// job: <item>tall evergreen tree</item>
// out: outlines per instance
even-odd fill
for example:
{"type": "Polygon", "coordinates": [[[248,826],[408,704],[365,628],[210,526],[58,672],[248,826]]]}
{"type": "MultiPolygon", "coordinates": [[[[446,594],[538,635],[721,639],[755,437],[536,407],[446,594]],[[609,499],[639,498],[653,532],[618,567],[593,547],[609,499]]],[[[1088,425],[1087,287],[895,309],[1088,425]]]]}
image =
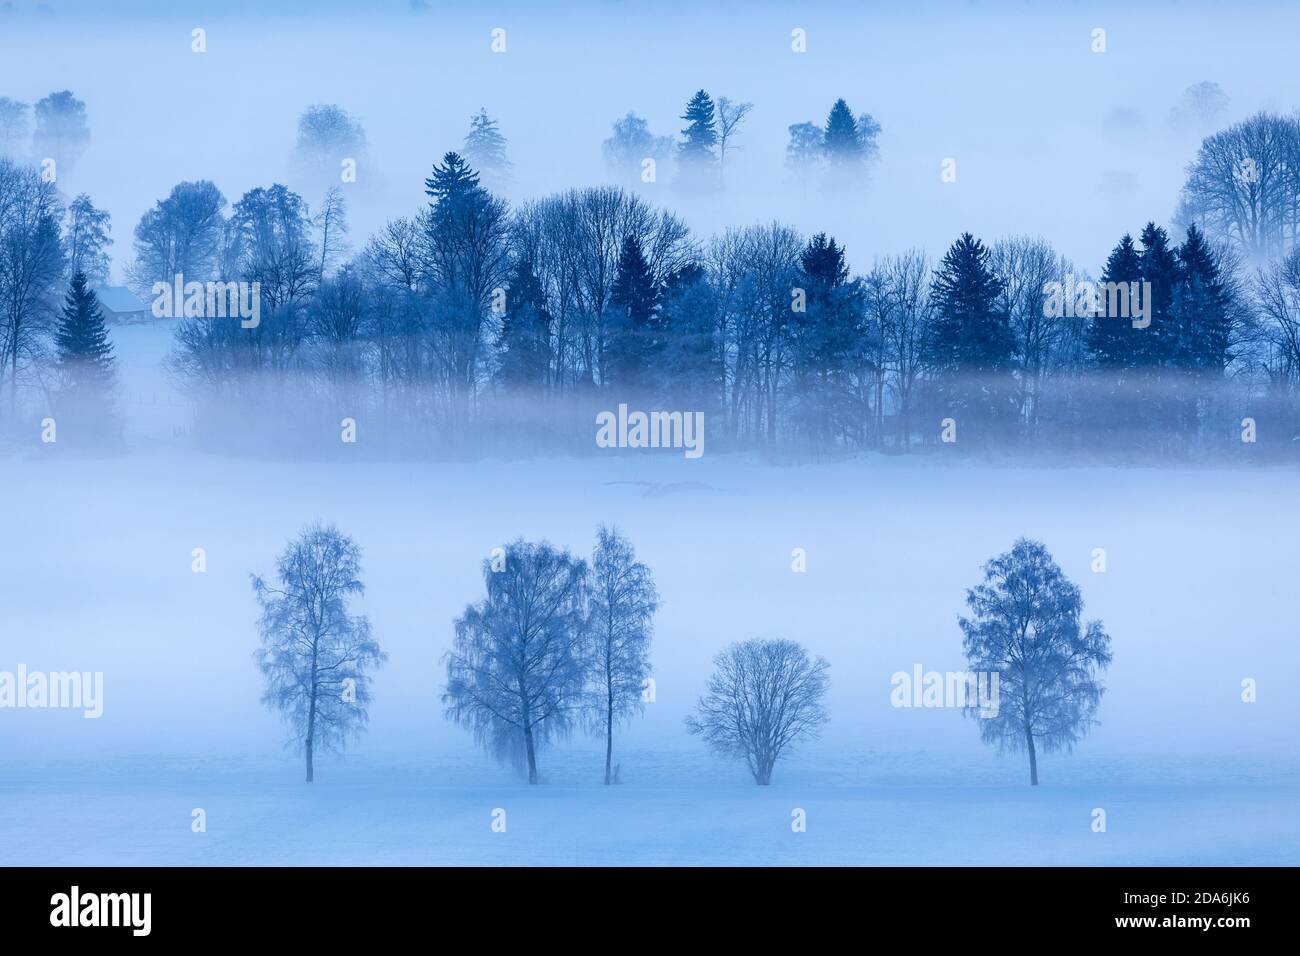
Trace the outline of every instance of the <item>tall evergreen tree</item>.
{"type": "Polygon", "coordinates": [[[808,439],[817,444],[831,442],[843,395],[843,378],[850,349],[860,332],[859,321],[862,314],[860,289],[850,279],[845,249],[821,232],[810,240],[799,255],[799,278],[804,290],[804,309],[793,311],[790,332],[792,338],[794,385],[794,416],[808,439]]]}
{"type": "Polygon", "coordinates": [[[1133,399],[1141,385],[1136,379],[1146,351],[1144,336],[1150,332],[1150,328],[1135,328],[1132,321],[1133,291],[1142,296],[1142,256],[1130,234],[1126,233],[1110,254],[1102,273],[1098,310],[1089,320],[1085,333],[1085,345],[1088,362],[1093,369],[1089,387],[1089,401],[1080,404],[1078,413],[1084,425],[1095,430],[1099,441],[1114,449],[1128,438],[1126,424],[1135,423],[1141,412],[1133,399]],[[1130,315],[1119,314],[1120,301],[1128,301],[1130,315]],[[1107,290],[1113,290],[1113,302],[1107,290]]]}
{"type": "Polygon", "coordinates": [[[719,409],[722,397],[722,362],[716,338],[719,304],[717,292],[709,281],[707,273],[700,265],[692,263],[672,273],[664,283],[659,316],[663,347],[658,365],[662,370],[665,396],[677,407],[704,411],[708,417],[719,409]]]}
{"type": "Polygon", "coordinates": [[[116,363],[101,307],[94,291],[89,288],[85,274],[78,271],[73,277],[55,336],[58,366],[65,377],[69,390],[88,398],[102,397],[111,389],[115,381],[116,363]]]}
{"type": "Polygon", "coordinates": [[[653,386],[652,364],[660,347],[656,318],[659,293],[658,285],[637,237],[630,235],[625,238],[620,252],[617,275],[611,292],[612,320],[604,357],[606,383],[623,390],[641,391],[653,386]]]}
{"type": "Polygon", "coordinates": [[[489,117],[484,108],[471,118],[471,125],[463,143],[463,154],[466,160],[488,177],[504,178],[512,164],[506,156],[507,140],[500,131],[497,122],[489,117]]]}
{"type": "Polygon", "coordinates": [[[1202,232],[1194,224],[1188,228],[1185,240],[1179,248],[1180,280],[1175,303],[1176,320],[1180,330],[1177,363],[1180,367],[1200,373],[1216,376],[1221,374],[1229,359],[1228,351],[1231,333],[1230,297],[1226,287],[1219,258],[1209,246],[1202,232]]]}
{"type": "Polygon", "coordinates": [[[449,152],[444,155],[442,165],[435,163],[432,176],[425,181],[426,193],[435,209],[442,207],[444,203],[455,202],[477,194],[482,189],[479,176],[463,156],[455,152],[449,152]]]}
{"type": "Polygon", "coordinates": [[[715,104],[705,90],[699,90],[690,100],[682,117],[689,124],[682,131],[685,140],[679,145],[679,159],[685,166],[699,168],[712,166],[716,161],[715,149],[718,139],[715,104]]]}
{"type": "Polygon", "coordinates": [[[544,387],[549,363],[549,341],[551,322],[542,286],[530,259],[521,256],[513,268],[506,296],[507,305],[498,340],[499,364],[499,378],[506,387],[539,391],[544,387]]]}
{"type": "Polygon", "coordinates": [[[836,100],[828,116],[823,137],[823,143],[826,156],[833,167],[846,167],[860,164],[866,157],[866,149],[855,118],[844,99],[840,98],[836,100]]]}
{"type": "Polygon", "coordinates": [[[1146,328],[1138,330],[1145,334],[1140,338],[1138,351],[1142,364],[1150,368],[1157,368],[1170,365],[1179,350],[1180,331],[1176,323],[1171,322],[1175,292],[1180,282],[1180,265],[1176,249],[1171,244],[1166,231],[1149,221],[1140,235],[1142,281],[1150,286],[1143,286],[1143,293],[1149,297],[1146,306],[1151,324],[1146,328]]]}
{"type": "Polygon", "coordinates": [[[1015,344],[1007,313],[999,305],[1003,283],[989,267],[989,250],[969,233],[965,233],[950,247],[931,283],[931,301],[936,313],[931,336],[925,347],[927,363],[935,375],[937,387],[949,417],[972,419],[992,425],[1014,416],[1012,374],[1015,344]]]}
{"type": "MultiPolygon", "coordinates": [[[[1103,301],[1101,311],[1090,318],[1086,334],[1086,346],[1091,363],[1098,368],[1116,370],[1132,367],[1137,363],[1136,338],[1143,330],[1134,328],[1130,319],[1107,315],[1103,301]]],[[[1125,234],[1109,256],[1100,280],[1103,285],[1114,283],[1130,289],[1142,279],[1141,257],[1130,235],[1125,234]]]]}

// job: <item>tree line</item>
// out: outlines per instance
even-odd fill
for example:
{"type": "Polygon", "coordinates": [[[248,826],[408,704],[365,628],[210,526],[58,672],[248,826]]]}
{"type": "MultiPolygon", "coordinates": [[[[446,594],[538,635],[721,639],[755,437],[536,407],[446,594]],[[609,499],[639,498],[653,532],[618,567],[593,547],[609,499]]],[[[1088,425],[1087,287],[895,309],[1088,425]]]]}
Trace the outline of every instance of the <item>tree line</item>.
{"type": "MultiPolygon", "coordinates": [[[[1139,328],[1108,312],[1061,317],[1048,312],[1046,288],[1094,282],[1041,237],[1011,236],[988,243],[964,233],[937,262],[918,249],[881,257],[857,275],[837,238],[771,222],[696,238],[680,217],[620,185],[576,188],[511,206],[481,181],[480,168],[508,176],[505,136],[481,110],[460,151],[445,154],[425,181],[427,204],[350,249],[344,188],[332,186],[315,207],[282,183],[250,189],[232,204],[211,181],[180,182],[133,229],[128,282],[148,302],[158,281],[257,283],[262,319],[254,329],[200,313],[178,317],[170,367],[195,397],[200,435],[275,431],[282,448],[299,436],[325,436],[341,416],[366,421],[368,440],[406,450],[511,443],[528,450],[591,448],[591,413],[624,402],[705,412],[714,448],[756,449],[776,455],[905,450],[951,441],[960,449],[1057,449],[1166,455],[1241,448],[1244,435],[1288,452],[1300,425],[1300,266],[1292,195],[1300,128],[1294,121],[1262,113],[1205,139],[1191,168],[1173,233],[1151,222],[1118,239],[1095,282],[1137,286],[1151,320],[1139,328]]],[[[91,288],[108,277],[108,216],[83,195],[67,204],[35,168],[0,159],[0,383],[16,413],[21,388],[41,408],[59,391],[57,329],[73,277],[81,271],[91,288]]],[[[688,106],[678,160],[720,170],[748,105],[698,92],[688,106]]],[[[874,121],[837,100],[823,128],[805,129],[808,153],[831,168],[858,168],[875,153],[874,121]]],[[[337,106],[308,109],[300,122],[299,153],[316,161],[337,150],[364,152],[364,130],[337,106]]],[[[84,128],[84,114],[69,106],[67,129],[84,128]]],[[[640,147],[610,148],[625,159],[640,147]]]]}
{"type": "MultiPolygon", "coordinates": [[[[614,732],[655,699],[649,648],[660,598],[650,569],[637,559],[632,543],[615,528],[600,527],[590,562],[547,543],[516,540],[482,561],[485,594],[455,619],[453,643],[442,659],[446,674],[441,696],[445,717],[467,730],[490,755],[514,765],[532,785],[540,782],[539,757],[546,747],[584,728],[604,739],[604,784],[620,783],[620,764],[614,763],[614,732]]],[[[1090,730],[1104,690],[1099,675],[1111,662],[1110,639],[1099,621],[1083,622],[1081,596],[1040,543],[1023,539],[985,565],[982,580],[965,595],[970,616],[958,619],[970,670],[999,676],[996,709],[978,713],[981,737],[998,748],[1027,752],[1031,785],[1038,785],[1037,753],[1070,748],[1090,730]]],[[[388,660],[364,615],[351,614],[348,601],[363,592],[358,544],[334,527],[314,523],[289,544],[278,559],[272,582],[254,574],[251,582],[260,607],[260,646],[254,657],[265,679],[264,704],[282,714],[292,744],[305,756],[307,783],[314,781],[314,753],[341,748],[365,730],[373,697],[373,672],[388,660]]],[[[757,785],[769,785],[778,760],[800,742],[815,739],[828,719],[829,662],[791,639],[751,639],[731,644],[714,657],[714,671],[685,725],[716,754],[743,762],[757,785]]],[[[967,701],[968,714],[988,703],[967,701]]]]}

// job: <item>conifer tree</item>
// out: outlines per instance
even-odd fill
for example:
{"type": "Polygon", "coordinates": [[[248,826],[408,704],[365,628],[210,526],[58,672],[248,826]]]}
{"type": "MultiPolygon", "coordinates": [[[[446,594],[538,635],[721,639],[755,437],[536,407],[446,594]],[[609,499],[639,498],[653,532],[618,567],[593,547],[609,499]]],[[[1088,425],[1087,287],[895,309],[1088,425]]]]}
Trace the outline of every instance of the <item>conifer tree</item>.
{"type": "Polygon", "coordinates": [[[549,341],[551,317],[547,309],[544,292],[530,259],[522,257],[515,264],[509,281],[506,299],[507,305],[498,341],[499,359],[499,379],[509,388],[539,390],[544,387],[549,363],[549,341]]]}
{"type": "Polygon", "coordinates": [[[630,235],[625,238],[621,248],[617,274],[611,295],[613,311],[609,340],[605,350],[606,382],[623,390],[639,391],[652,386],[652,364],[659,349],[656,315],[659,293],[657,283],[637,238],[630,235]]]}
{"type": "Polygon", "coordinates": [[[709,417],[720,408],[722,396],[722,365],[717,343],[719,297],[702,266],[692,263],[673,273],[665,280],[660,300],[659,322],[663,345],[659,361],[666,392],[675,406],[704,411],[709,417]]]}
{"type": "Polygon", "coordinates": [[[715,149],[718,139],[715,104],[705,90],[699,90],[690,100],[682,117],[689,124],[681,131],[685,138],[679,147],[679,158],[684,165],[698,168],[711,166],[716,162],[715,149]]]}
{"type": "Polygon", "coordinates": [[[1150,368],[1157,368],[1170,365],[1179,349],[1179,329],[1175,322],[1171,322],[1174,296],[1180,281],[1180,266],[1176,250],[1171,245],[1166,231],[1150,221],[1140,235],[1142,280],[1150,286],[1143,286],[1143,294],[1149,298],[1144,304],[1150,324],[1147,328],[1136,330],[1145,334],[1139,339],[1138,353],[1142,364],[1150,368]]]}
{"type": "Polygon", "coordinates": [[[825,443],[833,440],[834,424],[842,403],[843,381],[850,349],[861,332],[862,301],[858,284],[850,281],[845,249],[822,232],[810,240],[799,255],[799,280],[805,292],[804,309],[793,311],[790,325],[795,392],[794,419],[813,443],[825,443]]]}
{"type": "Polygon", "coordinates": [[[486,176],[499,179],[505,176],[512,165],[506,154],[507,140],[499,130],[497,122],[489,117],[484,108],[471,118],[471,127],[464,139],[462,151],[465,159],[486,176]]]}
{"type": "Polygon", "coordinates": [[[85,274],[78,271],[73,277],[55,336],[58,364],[70,391],[88,399],[101,398],[110,391],[115,381],[116,362],[102,311],[95,292],[89,288],[85,274]]]}
{"type": "Polygon", "coordinates": [[[931,299],[936,316],[931,336],[925,347],[927,363],[935,374],[936,385],[949,417],[993,424],[1014,415],[1011,377],[1015,347],[1008,316],[999,306],[1003,282],[990,270],[988,248],[967,232],[948,250],[931,284],[931,299]]]}
{"type": "Polygon", "coordinates": [[[824,132],[823,143],[826,155],[833,168],[857,165],[865,159],[865,146],[859,134],[858,125],[844,98],[836,100],[828,116],[824,132]]]}
{"type": "Polygon", "coordinates": [[[1177,362],[1180,367],[1200,373],[1214,375],[1221,374],[1229,358],[1228,351],[1231,333],[1230,300],[1219,259],[1196,226],[1191,225],[1178,252],[1180,279],[1175,305],[1176,319],[1180,332],[1177,362]]]}
{"type": "MultiPolygon", "coordinates": [[[[1137,363],[1135,338],[1142,330],[1134,328],[1130,319],[1108,315],[1106,311],[1107,304],[1104,298],[1099,303],[1099,311],[1091,317],[1086,334],[1086,346],[1091,363],[1099,369],[1121,370],[1137,363]]],[[[1140,283],[1142,276],[1141,257],[1130,235],[1125,234],[1109,256],[1100,281],[1103,289],[1111,282],[1131,291],[1134,283],[1140,283]]]]}

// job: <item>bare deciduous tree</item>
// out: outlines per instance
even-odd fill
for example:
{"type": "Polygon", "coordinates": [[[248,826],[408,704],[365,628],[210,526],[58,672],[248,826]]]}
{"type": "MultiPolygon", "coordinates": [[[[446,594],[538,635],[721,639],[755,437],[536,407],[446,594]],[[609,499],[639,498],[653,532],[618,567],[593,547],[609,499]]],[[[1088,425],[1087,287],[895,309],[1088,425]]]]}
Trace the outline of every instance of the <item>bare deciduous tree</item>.
{"type": "Polygon", "coordinates": [[[1195,224],[1214,239],[1228,239],[1248,257],[1262,259],[1282,253],[1300,237],[1300,205],[1295,201],[1300,192],[1300,120],[1261,112],[1205,139],[1189,169],[1177,216],[1179,226],[1195,224]]]}
{"type": "Polygon", "coordinates": [[[805,648],[794,641],[754,639],[732,645],[714,658],[715,670],[694,714],[685,720],[690,733],[701,736],[717,754],[744,759],[757,785],[768,785],[777,759],[797,741],[816,737],[828,717],[823,701],[829,682],[829,664],[821,657],[811,660],[805,648]]]}
{"type": "Polygon", "coordinates": [[[648,653],[652,630],[652,618],[658,606],[658,597],[649,567],[636,560],[632,544],[616,529],[603,527],[599,529],[592,565],[590,604],[591,670],[594,687],[593,721],[604,731],[606,741],[605,784],[611,784],[614,725],[642,708],[642,691],[650,672],[648,653]]]}
{"type": "Polygon", "coordinates": [[[745,117],[753,108],[753,104],[749,102],[737,103],[726,97],[719,97],[716,103],[717,129],[719,154],[719,166],[720,172],[725,169],[725,161],[728,150],[735,150],[734,140],[739,126],[745,117]]]}

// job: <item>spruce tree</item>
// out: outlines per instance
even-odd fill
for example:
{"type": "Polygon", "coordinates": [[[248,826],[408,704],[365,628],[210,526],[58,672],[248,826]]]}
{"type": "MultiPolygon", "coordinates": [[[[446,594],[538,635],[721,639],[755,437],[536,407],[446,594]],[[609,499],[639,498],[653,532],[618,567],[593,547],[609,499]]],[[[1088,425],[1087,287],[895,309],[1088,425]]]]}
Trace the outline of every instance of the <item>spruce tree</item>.
{"type": "Polygon", "coordinates": [[[1158,368],[1170,365],[1179,350],[1180,329],[1171,321],[1174,296],[1180,281],[1180,267],[1176,251],[1171,245],[1166,231],[1150,221],[1140,234],[1142,282],[1150,284],[1143,287],[1143,294],[1148,297],[1144,305],[1151,323],[1147,328],[1136,330],[1143,333],[1138,342],[1138,353],[1141,363],[1150,368],[1158,368]]]}
{"type": "Polygon", "coordinates": [[[478,175],[461,154],[449,152],[444,155],[441,166],[435,163],[432,176],[425,181],[426,193],[431,199],[431,203],[436,209],[446,204],[453,205],[463,199],[477,195],[483,190],[478,175]]]}
{"type": "Polygon", "coordinates": [[[549,363],[549,342],[551,317],[547,309],[544,292],[530,259],[521,257],[515,264],[508,284],[506,313],[503,318],[498,343],[500,368],[499,379],[509,388],[539,391],[544,387],[549,363]]]}
{"type": "MultiPolygon", "coordinates": [[[[931,301],[935,310],[935,322],[925,350],[928,364],[935,372],[936,384],[948,418],[973,420],[971,424],[1000,422],[1014,416],[1012,375],[1015,346],[1008,315],[999,305],[1003,284],[989,266],[989,250],[969,233],[964,233],[947,252],[931,283],[931,301]]],[[[990,435],[992,429],[982,429],[983,434],[990,435]]]]}
{"type": "Polygon", "coordinates": [[[836,420],[841,417],[848,359],[853,344],[861,338],[862,297],[859,285],[850,281],[846,250],[821,232],[813,237],[799,255],[799,280],[805,292],[803,311],[793,311],[790,326],[795,393],[793,417],[808,440],[816,446],[834,441],[836,420]]]}
{"type": "Polygon", "coordinates": [[[661,298],[659,322],[662,341],[662,351],[657,365],[662,368],[665,396],[675,407],[704,411],[709,418],[719,409],[722,398],[722,365],[716,338],[719,305],[718,294],[710,282],[706,271],[698,264],[692,263],[673,273],[665,280],[661,298]]]}
{"type": "Polygon", "coordinates": [[[655,326],[659,292],[654,275],[643,253],[641,244],[635,236],[629,235],[624,240],[621,248],[616,277],[610,299],[613,310],[609,341],[605,350],[606,382],[624,390],[640,391],[651,386],[651,365],[659,348],[658,330],[655,326]]]}
{"type": "Polygon", "coordinates": [[[823,137],[823,141],[825,153],[832,167],[851,167],[862,163],[866,157],[866,149],[854,116],[844,99],[840,98],[836,100],[828,116],[823,137]]]}
{"type": "Polygon", "coordinates": [[[115,380],[115,359],[102,311],[94,291],[89,288],[85,274],[79,271],[73,277],[55,336],[58,366],[65,379],[69,391],[86,398],[102,397],[111,390],[115,380]]]}
{"type": "Polygon", "coordinates": [[[1179,367],[1199,373],[1218,376],[1227,364],[1231,329],[1230,316],[1230,300],[1218,257],[1195,225],[1191,225],[1177,254],[1180,266],[1180,280],[1175,303],[1176,322],[1180,330],[1179,349],[1174,359],[1179,367]]]}
{"type": "Polygon", "coordinates": [[[503,177],[512,165],[506,155],[507,140],[500,131],[496,122],[487,115],[485,108],[471,118],[471,125],[463,143],[463,155],[476,168],[489,176],[503,177]]]}
{"type": "Polygon", "coordinates": [[[1140,284],[1142,277],[1141,257],[1130,234],[1125,234],[1109,256],[1100,280],[1103,287],[1098,311],[1089,321],[1085,337],[1087,352],[1092,365],[1100,369],[1120,370],[1134,366],[1137,362],[1135,337],[1144,330],[1133,328],[1131,318],[1108,315],[1104,287],[1111,282],[1131,291],[1134,283],[1140,284]]]}
{"type": "Polygon", "coordinates": [[[689,124],[681,131],[685,138],[679,149],[680,159],[684,165],[699,167],[710,166],[716,161],[714,150],[718,140],[714,103],[705,90],[699,90],[690,100],[682,117],[689,124]]]}
{"type": "Polygon", "coordinates": [[[1142,362],[1143,335],[1151,330],[1134,327],[1132,322],[1133,290],[1141,290],[1142,272],[1141,255],[1130,234],[1125,234],[1110,254],[1102,273],[1098,310],[1090,319],[1085,334],[1085,345],[1089,363],[1095,370],[1088,401],[1079,407],[1085,424],[1095,428],[1100,439],[1113,448],[1123,437],[1123,425],[1137,415],[1131,400],[1125,396],[1125,390],[1134,388],[1134,371],[1142,362]],[[1128,296],[1130,316],[1116,315],[1105,289],[1117,289],[1113,305],[1117,307],[1121,300],[1118,296],[1128,296]]]}

